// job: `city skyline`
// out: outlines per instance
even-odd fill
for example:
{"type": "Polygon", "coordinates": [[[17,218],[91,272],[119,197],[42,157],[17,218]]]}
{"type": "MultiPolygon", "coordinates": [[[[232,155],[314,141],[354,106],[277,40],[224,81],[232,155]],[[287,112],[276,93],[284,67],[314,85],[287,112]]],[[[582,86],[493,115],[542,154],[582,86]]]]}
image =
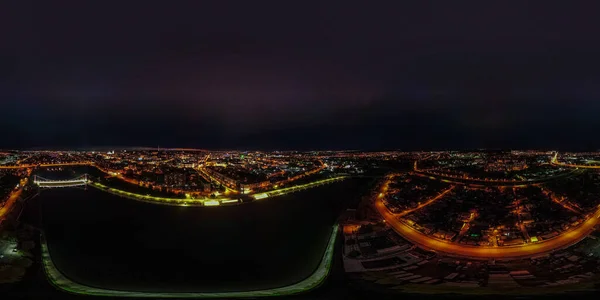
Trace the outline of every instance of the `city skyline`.
{"type": "Polygon", "coordinates": [[[503,293],[511,286],[514,293],[543,293],[551,289],[594,283],[600,267],[598,233],[600,226],[600,206],[597,196],[600,189],[600,152],[568,152],[529,150],[497,151],[239,151],[210,151],[194,149],[147,148],[103,151],[0,151],[0,187],[4,195],[0,204],[1,258],[12,272],[0,274],[11,282],[36,283],[35,279],[21,278],[18,272],[33,272],[42,267],[55,292],[67,291],[82,295],[169,297],[204,297],[281,296],[320,290],[330,274],[346,274],[345,286],[367,284],[370,294],[382,288],[394,293],[421,292],[443,293],[448,289],[488,294],[503,293]],[[31,233],[41,227],[41,265],[21,267],[30,248],[35,246],[31,233]],[[166,284],[163,276],[139,280],[140,269],[146,276],[185,271],[190,281],[175,277],[168,284],[176,290],[151,287],[166,284]],[[266,286],[253,281],[250,290],[238,274],[258,264],[267,267],[249,277],[265,279],[266,286]],[[166,247],[179,249],[177,258],[155,259],[165,253],[166,247]],[[194,262],[206,271],[187,267],[194,262]],[[19,225],[24,219],[38,226],[19,225]],[[236,287],[221,293],[219,286],[236,287]],[[73,255],[83,250],[93,256],[73,255]],[[302,270],[300,281],[291,279],[302,270]],[[35,218],[43,208],[45,218],[35,218]],[[108,258],[112,263],[95,261],[108,258]],[[67,250],[56,245],[70,245],[67,250]],[[84,264],[85,272],[77,271],[84,264]],[[342,237],[344,242],[334,247],[342,237]]]}

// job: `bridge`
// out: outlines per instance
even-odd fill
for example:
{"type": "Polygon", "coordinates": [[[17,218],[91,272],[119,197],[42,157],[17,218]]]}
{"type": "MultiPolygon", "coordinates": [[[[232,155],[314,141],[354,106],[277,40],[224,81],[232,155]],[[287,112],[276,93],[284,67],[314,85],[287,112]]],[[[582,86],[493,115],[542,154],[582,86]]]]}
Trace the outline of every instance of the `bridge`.
{"type": "Polygon", "coordinates": [[[73,179],[65,180],[52,180],[48,179],[35,175],[34,178],[34,184],[42,188],[57,188],[68,187],[87,186],[88,182],[89,182],[87,173],[83,175],[73,179]]]}

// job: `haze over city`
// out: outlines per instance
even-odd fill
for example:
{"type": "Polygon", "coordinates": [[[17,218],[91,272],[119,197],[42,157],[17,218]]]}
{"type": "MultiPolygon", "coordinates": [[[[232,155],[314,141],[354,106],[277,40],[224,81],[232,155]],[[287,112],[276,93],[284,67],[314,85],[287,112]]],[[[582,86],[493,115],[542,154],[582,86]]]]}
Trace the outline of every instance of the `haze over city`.
{"type": "Polygon", "coordinates": [[[2,63],[0,90],[4,110],[12,112],[0,120],[5,136],[0,144],[4,148],[80,146],[140,146],[189,147],[213,149],[402,149],[527,148],[596,150],[600,145],[589,137],[598,126],[599,97],[598,21],[593,11],[578,4],[564,5],[524,3],[517,5],[494,4],[416,3],[304,2],[300,3],[227,1],[217,2],[180,1],[166,5],[158,0],[140,3],[64,1],[60,4],[20,1],[3,4],[4,46],[0,51],[2,63]]]}

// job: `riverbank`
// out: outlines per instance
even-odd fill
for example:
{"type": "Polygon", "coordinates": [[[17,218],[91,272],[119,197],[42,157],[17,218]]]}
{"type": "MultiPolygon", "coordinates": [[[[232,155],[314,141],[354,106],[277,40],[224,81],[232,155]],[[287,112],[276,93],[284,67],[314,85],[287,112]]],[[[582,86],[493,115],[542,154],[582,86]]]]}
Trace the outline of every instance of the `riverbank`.
{"type": "Polygon", "coordinates": [[[256,201],[249,204],[222,208],[181,207],[152,205],[137,201],[124,201],[119,197],[93,189],[48,190],[41,193],[47,246],[57,269],[73,282],[98,289],[135,291],[147,293],[213,293],[279,289],[299,283],[310,277],[319,267],[332,235],[332,228],[345,204],[355,194],[361,180],[351,180],[280,197],[277,201],[256,201]]]}
{"type": "Polygon", "coordinates": [[[333,227],[331,235],[320,263],[316,270],[307,278],[297,283],[287,286],[276,288],[262,290],[229,292],[185,292],[181,293],[177,292],[148,292],[128,291],[104,289],[85,285],[72,281],[59,271],[54,264],[50,255],[47,244],[43,235],[39,238],[42,246],[42,259],[45,272],[52,285],[61,290],[68,292],[82,295],[97,296],[138,297],[149,298],[249,298],[271,296],[284,296],[293,295],[310,291],[320,286],[325,280],[330,272],[333,259],[334,249],[339,227],[336,223],[333,227]]]}
{"type": "Polygon", "coordinates": [[[210,207],[226,205],[237,205],[243,203],[242,197],[253,200],[259,200],[271,197],[280,196],[336,182],[350,178],[346,176],[338,176],[304,184],[269,191],[247,196],[239,195],[231,197],[209,198],[189,198],[185,199],[161,197],[148,195],[143,195],[109,187],[98,182],[88,181],[88,185],[102,191],[110,193],[114,195],[144,202],[151,203],[175,206],[199,206],[210,207]]]}

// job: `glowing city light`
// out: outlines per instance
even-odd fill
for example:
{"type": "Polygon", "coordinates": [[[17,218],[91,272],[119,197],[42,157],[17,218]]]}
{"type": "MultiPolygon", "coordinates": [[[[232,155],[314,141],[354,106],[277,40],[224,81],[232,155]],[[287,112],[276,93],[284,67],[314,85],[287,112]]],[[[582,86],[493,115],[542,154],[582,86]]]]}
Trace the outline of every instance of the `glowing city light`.
{"type": "Polygon", "coordinates": [[[205,201],[204,204],[206,206],[219,206],[220,204],[220,202],[216,200],[207,200],[209,201],[205,201]]]}

